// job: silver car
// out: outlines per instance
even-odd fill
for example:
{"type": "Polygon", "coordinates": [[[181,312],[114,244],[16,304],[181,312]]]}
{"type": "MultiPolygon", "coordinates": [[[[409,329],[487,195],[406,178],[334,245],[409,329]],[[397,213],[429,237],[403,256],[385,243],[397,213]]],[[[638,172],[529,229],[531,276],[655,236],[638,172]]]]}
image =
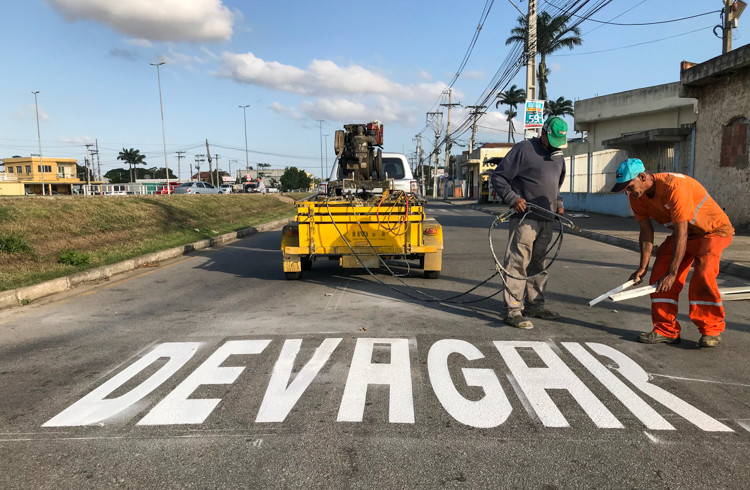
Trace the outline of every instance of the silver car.
{"type": "Polygon", "coordinates": [[[174,189],[174,194],[219,194],[219,188],[215,187],[208,183],[202,182],[186,182],[181,184],[174,189]]]}

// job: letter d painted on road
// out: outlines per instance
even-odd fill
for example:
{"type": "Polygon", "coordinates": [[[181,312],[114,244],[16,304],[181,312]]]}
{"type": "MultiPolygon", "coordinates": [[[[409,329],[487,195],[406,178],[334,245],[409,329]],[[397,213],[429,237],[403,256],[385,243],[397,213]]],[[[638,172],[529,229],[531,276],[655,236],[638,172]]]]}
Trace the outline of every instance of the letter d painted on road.
{"type": "Polygon", "coordinates": [[[200,343],[187,342],[183,343],[164,343],[157,346],[149,353],[44,424],[43,427],[83,426],[94,424],[111,417],[130,407],[152,392],[184,365],[196,352],[200,343]],[[157,360],[162,358],[169,359],[161,368],[137,386],[128,392],[118,397],[110,399],[104,399],[110,395],[157,360]]]}

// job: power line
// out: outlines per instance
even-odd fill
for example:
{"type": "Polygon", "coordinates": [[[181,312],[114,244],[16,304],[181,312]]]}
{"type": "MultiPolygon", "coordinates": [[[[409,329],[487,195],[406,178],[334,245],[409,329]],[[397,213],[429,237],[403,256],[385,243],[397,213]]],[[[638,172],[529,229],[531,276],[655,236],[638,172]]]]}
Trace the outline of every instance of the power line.
{"type": "MultiPolygon", "coordinates": [[[[664,24],[676,22],[713,14],[721,12],[723,10],[714,10],[708,12],[680,18],[661,21],[638,23],[617,23],[609,21],[602,21],[590,18],[586,19],[587,21],[597,23],[608,25],[623,26],[643,26],[664,24]]],[[[578,16],[574,15],[574,17],[580,17],[578,16]]]]}
{"type": "Polygon", "coordinates": [[[576,56],[606,52],[638,46],[662,41],[686,35],[708,29],[712,29],[714,26],[708,26],[694,30],[671,36],[644,42],[609,49],[586,52],[580,53],[562,54],[558,54],[548,55],[549,56],[557,56],[559,57],[576,56]]]}

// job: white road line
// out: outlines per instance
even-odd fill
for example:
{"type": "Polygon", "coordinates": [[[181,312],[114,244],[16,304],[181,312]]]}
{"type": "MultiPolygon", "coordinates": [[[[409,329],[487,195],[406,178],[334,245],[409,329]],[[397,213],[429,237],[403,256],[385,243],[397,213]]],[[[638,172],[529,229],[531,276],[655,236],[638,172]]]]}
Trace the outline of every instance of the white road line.
{"type": "Polygon", "coordinates": [[[719,384],[726,385],[735,386],[750,387],[750,384],[736,383],[711,380],[700,379],[683,377],[667,375],[648,373],[651,377],[662,377],[672,379],[709,383],[719,384]]]}
{"type": "Polygon", "coordinates": [[[750,419],[740,419],[736,420],[737,424],[749,432],[750,432],[750,419]]]}
{"type": "Polygon", "coordinates": [[[644,430],[644,434],[654,443],[660,443],[660,440],[654,436],[649,433],[645,431],[644,430]]]}

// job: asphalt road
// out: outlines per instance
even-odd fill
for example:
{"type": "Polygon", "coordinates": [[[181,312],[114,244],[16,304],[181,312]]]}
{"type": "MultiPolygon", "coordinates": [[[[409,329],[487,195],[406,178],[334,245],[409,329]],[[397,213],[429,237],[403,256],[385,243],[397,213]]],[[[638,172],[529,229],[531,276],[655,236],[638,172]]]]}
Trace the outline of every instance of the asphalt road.
{"type": "MultiPolygon", "coordinates": [[[[282,271],[278,232],[267,232],[212,250],[194,254],[40,303],[0,312],[0,488],[430,488],[441,487],[492,488],[748,488],[750,470],[750,302],[727,302],[728,328],[718,349],[698,349],[699,332],[682,313],[683,341],[680,345],[642,345],[634,341],[638,332],[650,330],[649,297],[588,307],[588,301],[625,281],[637,264],[637,253],[567,234],[549,280],[548,305],[563,314],[559,321],[535,321],[535,329],[525,332],[501,324],[499,296],[465,305],[418,301],[380,284],[364,271],[341,270],[335,262],[317,262],[301,281],[286,281],[282,271]]],[[[397,290],[443,298],[468,289],[494,272],[486,235],[492,216],[438,202],[428,209],[444,225],[445,248],[442,278],[430,281],[396,261],[390,263],[406,285],[382,272],[377,277],[397,290]]],[[[497,278],[460,301],[475,301],[498,291],[497,278]]],[[[493,238],[497,249],[504,249],[506,231],[498,229],[493,238]]],[[[720,287],[742,286],[736,279],[721,276],[720,287]]],[[[685,292],[679,309],[688,311],[685,292]]]]}

